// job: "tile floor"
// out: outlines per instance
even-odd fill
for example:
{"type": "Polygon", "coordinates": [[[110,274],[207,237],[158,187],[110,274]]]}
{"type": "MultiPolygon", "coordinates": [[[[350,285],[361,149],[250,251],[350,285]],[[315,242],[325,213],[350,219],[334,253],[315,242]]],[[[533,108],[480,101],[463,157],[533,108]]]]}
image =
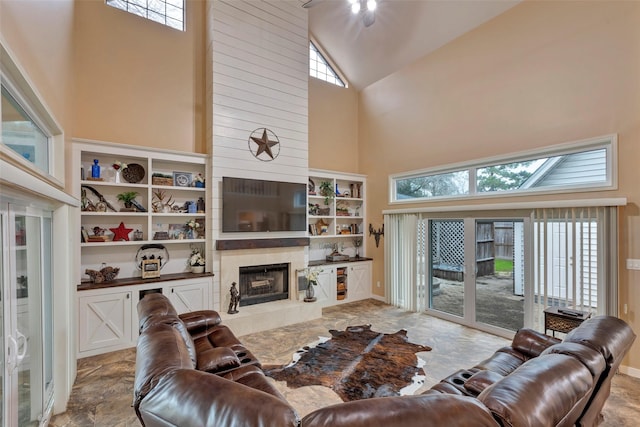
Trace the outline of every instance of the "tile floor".
{"type": "MultiPolygon", "coordinates": [[[[409,341],[433,347],[432,351],[417,354],[426,361],[426,379],[423,389],[429,388],[447,375],[459,369],[471,367],[477,362],[491,355],[498,348],[508,344],[508,340],[423,314],[406,312],[373,300],[369,300],[325,309],[321,319],[243,336],[241,340],[265,364],[281,364],[289,362],[292,354],[297,348],[317,340],[318,336],[328,336],[328,329],[342,329],[351,325],[371,324],[373,330],[388,333],[407,328],[409,341]]],[[[55,416],[49,424],[53,427],[87,427],[91,426],[116,427],[140,426],[131,405],[135,365],[135,348],[82,359],[78,363],[78,374],[66,412],[55,416]]],[[[605,422],[601,425],[606,427],[636,426],[640,415],[640,379],[618,374],[614,379],[611,395],[604,408],[605,422]]],[[[287,389],[285,385],[278,383],[279,388],[301,416],[319,407],[341,402],[331,390],[319,386],[305,387],[295,390],[287,389]]]]}

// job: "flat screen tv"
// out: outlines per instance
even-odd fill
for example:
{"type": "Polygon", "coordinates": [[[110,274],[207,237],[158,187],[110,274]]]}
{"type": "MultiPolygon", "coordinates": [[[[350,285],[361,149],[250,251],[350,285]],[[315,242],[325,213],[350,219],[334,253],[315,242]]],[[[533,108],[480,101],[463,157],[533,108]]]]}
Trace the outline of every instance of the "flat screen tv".
{"type": "Polygon", "coordinates": [[[222,194],[222,232],[268,232],[291,231],[306,231],[306,197],[307,185],[300,183],[282,182],[229,177],[223,177],[222,194]]]}

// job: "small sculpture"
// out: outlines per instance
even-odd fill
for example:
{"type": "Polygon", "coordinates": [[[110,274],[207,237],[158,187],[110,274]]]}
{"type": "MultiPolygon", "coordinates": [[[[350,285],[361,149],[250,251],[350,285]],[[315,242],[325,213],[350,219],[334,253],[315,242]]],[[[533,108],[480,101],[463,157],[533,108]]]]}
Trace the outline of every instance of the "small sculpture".
{"type": "Polygon", "coordinates": [[[380,236],[384,236],[384,223],[381,228],[376,229],[371,225],[373,224],[369,224],[369,235],[374,235],[376,246],[377,248],[380,240],[380,236]]]}
{"type": "Polygon", "coordinates": [[[237,307],[241,297],[238,290],[236,286],[236,282],[231,283],[230,294],[230,301],[228,310],[228,314],[234,314],[238,313],[237,307]]]}
{"type": "Polygon", "coordinates": [[[98,270],[86,269],[85,274],[89,275],[92,282],[97,284],[105,282],[109,282],[115,279],[119,272],[119,268],[115,267],[107,266],[103,262],[101,270],[97,271],[98,270]]]}

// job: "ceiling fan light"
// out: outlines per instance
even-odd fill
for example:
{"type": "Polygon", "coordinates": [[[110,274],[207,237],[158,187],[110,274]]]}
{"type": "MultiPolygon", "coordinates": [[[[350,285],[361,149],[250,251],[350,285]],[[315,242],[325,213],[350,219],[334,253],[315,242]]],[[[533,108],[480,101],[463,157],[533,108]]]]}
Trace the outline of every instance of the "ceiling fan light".
{"type": "Polygon", "coordinates": [[[360,10],[360,3],[356,1],[357,2],[352,3],[351,8],[352,13],[354,14],[358,14],[360,10]]]}
{"type": "Polygon", "coordinates": [[[372,12],[376,10],[377,4],[376,0],[368,0],[367,3],[367,9],[372,12]]]}

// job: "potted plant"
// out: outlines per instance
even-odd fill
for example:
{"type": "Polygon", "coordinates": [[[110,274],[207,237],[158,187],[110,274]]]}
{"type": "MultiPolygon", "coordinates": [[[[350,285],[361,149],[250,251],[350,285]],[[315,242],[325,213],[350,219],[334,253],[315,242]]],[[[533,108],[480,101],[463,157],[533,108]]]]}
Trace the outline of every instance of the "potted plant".
{"type": "Polygon", "coordinates": [[[188,260],[188,264],[190,267],[192,273],[203,273],[205,266],[205,259],[202,255],[200,249],[196,248],[192,248],[191,254],[188,260]]]}
{"type": "Polygon", "coordinates": [[[319,187],[320,191],[320,195],[324,196],[324,204],[328,206],[335,196],[335,193],[331,182],[329,181],[322,181],[319,187]]]}
{"type": "Polygon", "coordinates": [[[315,292],[313,286],[319,285],[317,283],[319,275],[323,270],[318,268],[308,268],[306,272],[305,276],[308,282],[304,300],[306,302],[312,302],[316,301],[315,292]]]}
{"type": "Polygon", "coordinates": [[[119,201],[122,201],[126,209],[131,209],[133,205],[133,202],[138,194],[137,192],[133,191],[127,191],[129,192],[124,192],[119,194],[116,196],[119,201]]]}

